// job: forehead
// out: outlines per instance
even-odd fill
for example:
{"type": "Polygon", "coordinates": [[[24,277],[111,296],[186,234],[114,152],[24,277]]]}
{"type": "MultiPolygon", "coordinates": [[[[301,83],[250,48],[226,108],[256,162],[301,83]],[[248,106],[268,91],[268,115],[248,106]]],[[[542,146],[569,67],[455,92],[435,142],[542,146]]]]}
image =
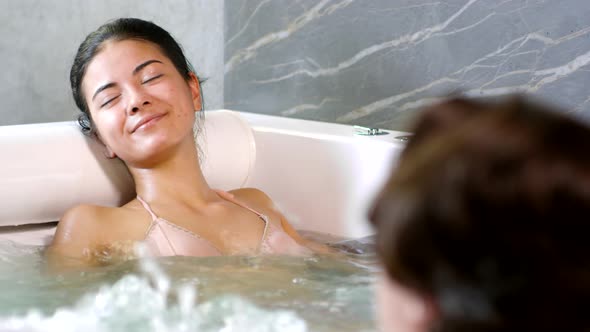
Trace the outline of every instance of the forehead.
{"type": "Polygon", "coordinates": [[[90,62],[85,73],[82,84],[83,89],[92,88],[97,84],[102,84],[114,81],[126,75],[130,76],[137,65],[149,60],[155,59],[167,64],[171,63],[158,46],[150,42],[139,40],[128,40],[114,41],[107,41],[102,45],[100,50],[90,62]]]}

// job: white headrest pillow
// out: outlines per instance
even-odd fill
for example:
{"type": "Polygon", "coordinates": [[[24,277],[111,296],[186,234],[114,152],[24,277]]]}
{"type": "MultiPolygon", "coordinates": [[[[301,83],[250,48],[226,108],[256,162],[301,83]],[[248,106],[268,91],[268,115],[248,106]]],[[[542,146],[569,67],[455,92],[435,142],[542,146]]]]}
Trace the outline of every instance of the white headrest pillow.
{"type": "MultiPolygon", "coordinates": [[[[123,163],[117,159],[108,159],[104,156],[99,143],[83,134],[75,121],[7,126],[0,126],[0,153],[2,160],[0,167],[0,226],[19,225],[55,221],[59,219],[67,209],[81,203],[114,206],[122,205],[134,196],[134,187],[132,179],[123,163]]],[[[197,139],[203,153],[202,166],[204,174],[210,186],[214,188],[227,189],[239,188],[245,184],[254,164],[256,151],[253,134],[248,124],[235,112],[224,110],[205,112],[205,119],[197,139]]]]}

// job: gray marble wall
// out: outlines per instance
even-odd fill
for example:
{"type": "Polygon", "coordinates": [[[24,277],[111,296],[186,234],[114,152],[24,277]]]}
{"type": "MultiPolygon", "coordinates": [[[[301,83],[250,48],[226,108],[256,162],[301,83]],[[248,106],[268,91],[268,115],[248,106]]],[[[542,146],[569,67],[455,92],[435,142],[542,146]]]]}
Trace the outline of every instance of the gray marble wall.
{"type": "Polygon", "coordinates": [[[590,0],[299,0],[228,0],[225,5],[225,108],[302,118],[404,130],[419,109],[439,97],[458,90],[470,95],[489,96],[516,91],[526,91],[560,104],[590,120],[590,0]]]}
{"type": "Polygon", "coordinates": [[[188,57],[196,68],[198,74],[209,79],[204,86],[204,93],[207,109],[223,107],[223,33],[224,1],[210,0],[136,0],[130,1],[108,0],[56,0],[52,1],[36,0],[1,0],[0,5],[0,64],[2,71],[0,78],[0,99],[2,103],[0,110],[0,125],[54,121],[74,120],[78,113],[70,94],[69,81],[69,69],[78,46],[87,34],[111,18],[130,16],[151,20],[168,30],[183,46],[188,57]]]}

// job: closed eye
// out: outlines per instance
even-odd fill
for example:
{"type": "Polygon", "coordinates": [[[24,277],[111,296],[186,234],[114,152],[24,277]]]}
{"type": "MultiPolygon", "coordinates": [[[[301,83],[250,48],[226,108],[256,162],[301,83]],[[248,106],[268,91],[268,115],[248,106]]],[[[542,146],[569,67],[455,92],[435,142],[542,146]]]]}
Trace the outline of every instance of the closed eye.
{"type": "Polygon", "coordinates": [[[118,95],[108,100],[102,104],[101,103],[100,108],[102,108],[106,106],[116,99],[117,98],[120,96],[118,95]]]}
{"type": "Polygon", "coordinates": [[[143,81],[142,84],[145,84],[155,80],[163,76],[163,74],[159,74],[159,75],[154,76],[143,81]]]}

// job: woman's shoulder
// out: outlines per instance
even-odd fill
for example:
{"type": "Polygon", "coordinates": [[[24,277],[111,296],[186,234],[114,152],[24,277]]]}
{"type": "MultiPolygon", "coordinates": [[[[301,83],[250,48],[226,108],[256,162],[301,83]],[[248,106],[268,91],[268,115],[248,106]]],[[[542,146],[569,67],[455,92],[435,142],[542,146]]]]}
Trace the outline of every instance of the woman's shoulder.
{"type": "Polygon", "coordinates": [[[60,223],[64,222],[66,223],[79,222],[84,224],[97,223],[102,221],[111,220],[111,217],[119,217],[129,213],[129,208],[125,206],[121,207],[112,207],[88,204],[81,204],[71,208],[66,211],[60,220],[60,223]]]}
{"type": "Polygon", "coordinates": [[[274,201],[264,192],[255,188],[240,188],[242,189],[233,190],[229,192],[231,194],[238,200],[246,204],[251,208],[259,212],[271,217],[271,220],[275,220],[276,223],[280,225],[281,229],[300,245],[306,247],[316,253],[329,254],[335,254],[334,250],[322,244],[311,241],[303,238],[287,220],[274,201]]]}
{"type": "Polygon", "coordinates": [[[109,231],[124,227],[125,221],[131,219],[138,212],[131,203],[121,207],[112,207],[88,204],[81,204],[71,208],[66,211],[60,220],[55,235],[54,242],[58,243],[62,241],[71,241],[96,242],[101,240],[100,237],[108,237],[109,231]],[[112,223],[117,223],[116,227],[110,227],[112,223]]]}
{"type": "Polygon", "coordinates": [[[82,240],[88,240],[98,234],[95,232],[100,226],[100,222],[103,220],[108,220],[108,216],[113,213],[114,208],[88,204],[81,204],[71,208],[66,211],[59,221],[54,238],[54,243],[56,244],[63,241],[82,240]]]}
{"type": "Polygon", "coordinates": [[[275,206],[273,201],[266,193],[259,189],[255,188],[241,188],[239,189],[232,190],[228,192],[228,193],[238,200],[246,204],[250,207],[256,209],[270,210],[274,210],[275,206]]]}
{"type": "Polygon", "coordinates": [[[97,205],[87,204],[79,204],[67,210],[62,217],[61,221],[73,219],[77,219],[80,217],[84,217],[84,219],[91,218],[99,217],[103,215],[112,213],[120,208],[117,208],[97,205]]]}
{"type": "Polygon", "coordinates": [[[129,227],[132,223],[125,221],[132,220],[133,212],[127,207],[109,207],[86,204],[81,204],[68,209],[59,221],[52,243],[46,251],[51,266],[57,269],[90,265],[99,265],[112,256],[110,250],[112,244],[118,244],[116,248],[123,247],[123,245],[139,239],[136,229],[129,227]]]}

